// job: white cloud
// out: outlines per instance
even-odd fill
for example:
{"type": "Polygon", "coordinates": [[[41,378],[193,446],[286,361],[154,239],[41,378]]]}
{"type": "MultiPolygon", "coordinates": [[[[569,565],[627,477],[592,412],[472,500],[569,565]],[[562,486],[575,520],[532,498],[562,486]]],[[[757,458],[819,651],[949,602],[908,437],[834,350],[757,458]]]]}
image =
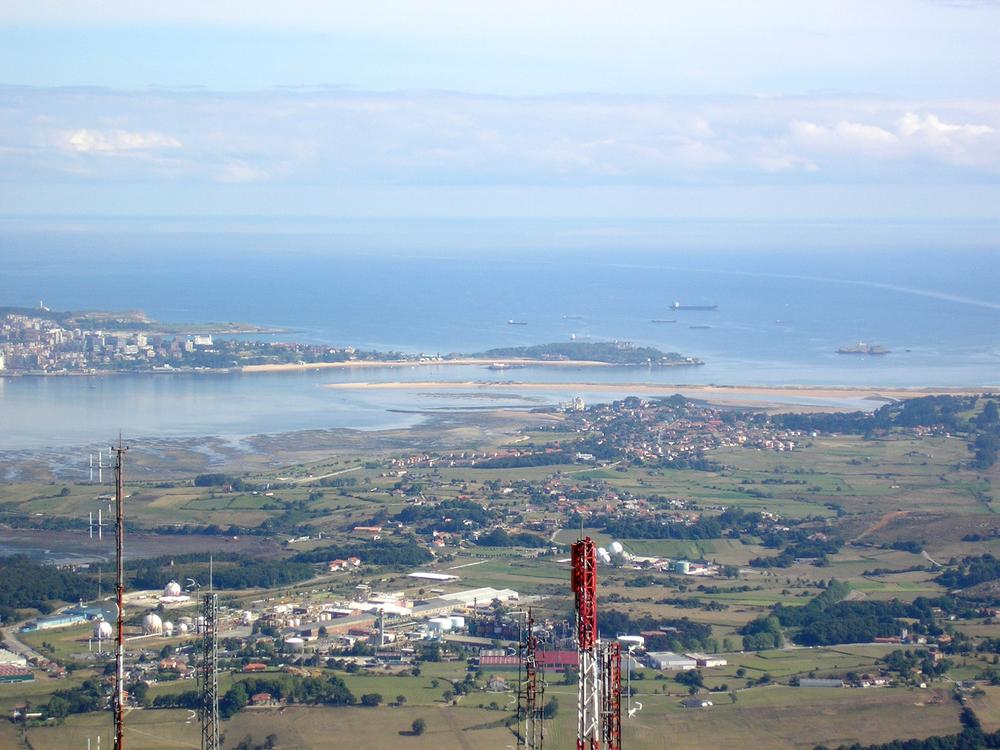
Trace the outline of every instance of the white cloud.
{"type": "Polygon", "coordinates": [[[59,133],[56,142],[66,150],[78,153],[89,153],[112,154],[128,152],[152,151],[181,148],[181,142],[175,138],[155,131],[133,132],[122,130],[113,130],[103,131],[83,128],[59,133]]]}
{"type": "Polygon", "coordinates": [[[922,118],[914,113],[908,112],[899,120],[899,132],[905,136],[923,135],[932,140],[946,140],[953,136],[973,138],[994,133],[995,129],[987,125],[955,124],[944,123],[937,115],[929,114],[922,118]]]}
{"type": "Polygon", "coordinates": [[[1000,100],[900,101],[834,95],[805,97],[498,97],[427,92],[391,93],[306,90],[245,93],[21,89],[9,94],[0,110],[0,172],[8,182],[22,174],[38,180],[51,175],[95,182],[132,180],[346,186],[355,185],[700,185],[840,182],[976,183],[1000,178],[1000,100]]]}
{"type": "MultiPolygon", "coordinates": [[[[866,158],[919,161],[944,165],[973,167],[994,173],[1000,171],[1000,141],[997,128],[983,123],[950,123],[933,113],[920,114],[907,110],[891,124],[877,124],[843,120],[831,125],[825,125],[810,121],[795,120],[788,126],[793,140],[801,149],[818,149],[848,157],[862,155],[866,158]]],[[[884,120],[886,114],[875,114],[884,120]]],[[[989,114],[996,120],[996,111],[989,114]]]]}
{"type": "Polygon", "coordinates": [[[798,138],[826,146],[845,146],[850,148],[873,149],[877,150],[894,147],[898,142],[898,136],[878,126],[849,121],[841,121],[827,127],[813,122],[796,120],[791,123],[790,130],[798,138]]]}

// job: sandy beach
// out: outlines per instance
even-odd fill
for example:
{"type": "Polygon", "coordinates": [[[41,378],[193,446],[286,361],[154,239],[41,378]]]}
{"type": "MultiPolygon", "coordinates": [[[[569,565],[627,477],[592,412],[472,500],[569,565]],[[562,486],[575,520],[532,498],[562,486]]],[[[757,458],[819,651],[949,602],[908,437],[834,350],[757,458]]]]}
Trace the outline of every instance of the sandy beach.
{"type": "MultiPolygon", "coordinates": [[[[537,366],[586,367],[603,367],[622,366],[603,362],[587,361],[519,359],[500,359],[496,360],[475,358],[455,358],[444,360],[420,360],[354,361],[322,363],[299,363],[248,365],[241,368],[242,372],[274,372],[322,369],[359,368],[391,368],[445,366],[489,366],[495,364],[501,364],[508,367],[537,366]]],[[[683,366],[692,366],[692,365],[658,365],[662,367],[683,366]]]]}

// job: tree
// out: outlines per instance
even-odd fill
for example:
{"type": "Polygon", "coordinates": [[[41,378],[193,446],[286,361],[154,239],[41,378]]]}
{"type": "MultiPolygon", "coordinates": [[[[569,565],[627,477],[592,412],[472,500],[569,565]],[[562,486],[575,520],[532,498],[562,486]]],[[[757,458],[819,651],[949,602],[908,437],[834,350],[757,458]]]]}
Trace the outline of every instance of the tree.
{"type": "Polygon", "coordinates": [[[361,696],[361,705],[368,707],[378,707],[383,701],[383,696],[378,693],[369,693],[361,696]]]}
{"type": "Polygon", "coordinates": [[[558,714],[559,706],[557,698],[553,697],[544,705],[543,712],[543,718],[548,719],[552,719],[558,714]]]}
{"type": "Polygon", "coordinates": [[[401,695],[397,695],[395,701],[398,706],[402,706],[406,704],[407,700],[405,695],[399,694],[401,695]]]}
{"type": "Polygon", "coordinates": [[[68,700],[61,696],[54,696],[49,702],[47,706],[47,711],[50,716],[58,718],[63,718],[69,713],[70,705],[68,700]]]}
{"type": "Polygon", "coordinates": [[[426,721],[422,718],[418,718],[413,720],[411,724],[411,730],[414,735],[419,736],[423,734],[426,728],[426,721]]]}
{"type": "Polygon", "coordinates": [[[129,692],[134,701],[138,704],[143,706],[147,705],[149,685],[144,682],[138,682],[132,686],[129,692]]]}

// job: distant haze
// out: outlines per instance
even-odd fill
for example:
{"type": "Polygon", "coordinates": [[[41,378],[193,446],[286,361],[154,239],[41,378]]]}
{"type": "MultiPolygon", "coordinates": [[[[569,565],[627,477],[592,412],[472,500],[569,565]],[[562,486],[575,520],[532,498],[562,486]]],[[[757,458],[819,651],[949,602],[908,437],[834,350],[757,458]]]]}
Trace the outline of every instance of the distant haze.
{"type": "Polygon", "coordinates": [[[798,0],[600,3],[553,0],[494,3],[386,0],[359,3],[180,2],[164,4],[59,0],[43,4],[9,0],[0,14],[0,215],[415,217],[570,217],[744,219],[1000,219],[1000,44],[1000,3],[983,0],[887,0],[883,2],[798,0]]]}

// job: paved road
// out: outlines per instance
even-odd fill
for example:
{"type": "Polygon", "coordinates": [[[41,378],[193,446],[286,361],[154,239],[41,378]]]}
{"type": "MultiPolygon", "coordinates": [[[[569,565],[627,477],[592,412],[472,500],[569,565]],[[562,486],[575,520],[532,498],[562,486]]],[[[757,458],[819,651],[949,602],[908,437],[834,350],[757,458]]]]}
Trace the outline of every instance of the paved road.
{"type": "Polygon", "coordinates": [[[361,470],[364,466],[357,466],[317,476],[308,476],[304,478],[293,479],[291,480],[279,478],[283,481],[289,481],[293,483],[299,484],[312,482],[344,474],[355,471],[361,470]]]}
{"type": "Polygon", "coordinates": [[[4,641],[10,650],[30,660],[47,660],[47,658],[19,640],[17,636],[21,623],[0,630],[4,641]]]}

